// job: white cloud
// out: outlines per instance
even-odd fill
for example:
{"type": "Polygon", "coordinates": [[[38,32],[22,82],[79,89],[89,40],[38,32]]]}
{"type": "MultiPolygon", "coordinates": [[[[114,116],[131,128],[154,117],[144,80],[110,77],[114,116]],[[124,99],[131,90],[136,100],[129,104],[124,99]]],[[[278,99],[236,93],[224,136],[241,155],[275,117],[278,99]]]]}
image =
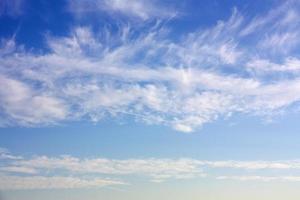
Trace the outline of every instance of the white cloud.
{"type": "Polygon", "coordinates": [[[278,53],[285,55],[289,55],[293,51],[298,49],[300,31],[299,16],[299,12],[300,4],[296,1],[290,0],[284,2],[280,5],[275,8],[270,10],[267,14],[256,18],[249,23],[244,29],[242,29],[240,34],[243,35],[254,34],[251,36],[259,38],[257,45],[258,49],[262,50],[262,54],[272,54],[278,57],[278,53]],[[255,32],[257,34],[254,36],[255,32]]]}
{"type": "Polygon", "coordinates": [[[285,59],[283,63],[274,63],[269,60],[261,59],[254,59],[247,63],[247,68],[250,70],[255,72],[259,74],[263,74],[272,72],[279,73],[277,72],[288,73],[298,73],[300,70],[300,60],[297,58],[293,57],[289,57],[285,59]]]}
{"type": "Polygon", "coordinates": [[[188,158],[168,159],[170,158],[152,158],[136,159],[132,158],[124,159],[110,159],[102,157],[86,158],[81,158],[70,156],[59,156],[55,157],[41,156],[36,156],[29,158],[22,158],[21,156],[11,155],[20,158],[8,160],[0,163],[0,189],[14,189],[69,188],[77,188],[105,186],[116,184],[121,184],[130,183],[131,178],[140,178],[152,182],[162,182],[182,179],[186,180],[190,179],[209,178],[237,180],[276,181],[299,181],[300,164],[300,160],[264,161],[244,161],[234,160],[212,161],[188,158]],[[235,174],[231,176],[223,176],[219,175],[223,170],[228,170],[235,174]],[[241,176],[241,172],[247,174],[241,176]],[[254,172],[260,175],[253,175],[254,172]],[[5,186],[4,182],[9,183],[5,186]]]}
{"type": "Polygon", "coordinates": [[[230,161],[201,161],[202,164],[210,167],[217,168],[232,168],[239,169],[254,170],[273,169],[281,170],[296,169],[300,169],[300,162],[296,160],[284,161],[232,161],[228,160],[230,161]]]}
{"type": "Polygon", "coordinates": [[[218,176],[220,177],[216,177],[216,179],[221,180],[229,180],[246,181],[262,181],[266,182],[273,181],[286,181],[299,182],[300,180],[300,176],[218,176]]]}
{"type": "Polygon", "coordinates": [[[256,16],[252,19],[250,21],[242,30],[241,28],[240,34],[243,36],[257,33],[265,30],[270,31],[274,31],[274,27],[275,28],[280,26],[289,25],[292,23],[294,23],[297,18],[298,13],[294,10],[300,5],[295,1],[293,0],[289,0],[284,2],[279,2],[279,5],[276,6],[267,11],[266,13],[256,16]]]}
{"type": "Polygon", "coordinates": [[[238,33],[243,22],[243,18],[237,9],[233,9],[233,13],[229,19],[225,21],[218,21],[215,26],[205,29],[201,29],[186,35],[181,43],[176,45],[172,43],[172,50],[168,56],[168,64],[174,65],[178,65],[186,68],[190,67],[211,68],[216,68],[221,67],[225,64],[236,64],[241,58],[243,56],[244,50],[240,48],[237,42],[234,38],[238,38],[238,33]]]}
{"type": "Polygon", "coordinates": [[[107,12],[110,14],[120,14],[129,17],[140,18],[138,19],[146,20],[156,18],[160,19],[163,18],[171,18],[176,16],[176,11],[169,7],[168,8],[164,5],[159,1],[153,0],[99,0],[91,1],[93,0],[76,0],[74,1],[70,1],[70,10],[76,14],[80,15],[93,12],[107,12]]]}
{"type": "Polygon", "coordinates": [[[0,171],[3,172],[10,172],[17,173],[32,174],[36,174],[39,172],[35,169],[30,167],[14,166],[9,166],[5,167],[0,167],[0,171]]]}
{"type": "MultiPolygon", "coordinates": [[[[6,86],[0,89],[1,100],[1,126],[10,125],[36,126],[86,118],[96,122],[108,117],[117,118],[125,116],[130,116],[136,120],[151,124],[163,124],[183,132],[191,132],[205,124],[220,118],[228,117],[235,113],[241,113],[264,116],[271,115],[299,102],[300,96],[299,78],[297,74],[299,59],[296,55],[287,57],[285,52],[275,52],[276,60],[261,49],[253,55],[253,49],[257,49],[258,44],[263,39],[259,33],[254,43],[245,46],[241,39],[245,39],[241,33],[247,24],[245,19],[237,9],[233,9],[231,17],[227,20],[217,22],[215,26],[189,33],[175,42],[169,38],[168,31],[159,24],[153,27],[145,26],[137,29],[127,25],[116,31],[105,29],[101,32],[93,32],[89,27],[76,27],[68,37],[46,37],[50,52],[37,54],[26,50],[11,39],[3,42],[0,54],[0,78],[1,84],[6,86]],[[275,76],[269,76],[269,72],[285,74],[293,73],[293,79],[280,79],[275,76]]],[[[296,18],[297,10],[292,11],[279,23],[269,28],[265,25],[285,14],[280,10],[275,10],[269,12],[270,17],[261,26],[267,29],[266,33],[270,33],[275,30],[274,35],[284,26],[289,27],[294,31],[298,26],[291,25],[296,18]]]]}
{"type": "Polygon", "coordinates": [[[81,159],[74,157],[67,156],[61,157],[49,157],[43,156],[41,157],[37,157],[32,159],[19,161],[12,163],[14,165],[9,168],[17,167],[21,167],[34,170],[41,171],[50,171],[48,170],[56,171],[60,171],[60,170],[74,173],[85,174],[89,173],[94,174],[119,175],[130,175],[145,176],[156,181],[159,177],[160,180],[192,178],[205,176],[201,169],[197,167],[197,162],[193,160],[187,159],[138,159],[118,160],[102,158],[86,159],[81,159]]]}
{"type": "Polygon", "coordinates": [[[253,18],[240,29],[239,35],[241,38],[245,37],[249,40],[253,40],[255,44],[251,47],[253,52],[258,52],[259,55],[271,57],[275,60],[279,60],[287,56],[296,55],[299,48],[299,37],[300,33],[299,12],[300,5],[299,2],[292,0],[281,2],[277,2],[278,5],[270,9],[267,13],[259,15],[253,18]]]}
{"type": "Polygon", "coordinates": [[[296,33],[296,31],[291,31],[283,33],[274,33],[271,35],[266,35],[266,37],[261,41],[260,46],[263,48],[270,49],[274,49],[271,51],[278,51],[287,52],[291,49],[298,46],[299,42],[300,42],[298,38],[299,38],[299,33],[298,29],[296,33]]]}
{"type": "Polygon", "coordinates": [[[19,81],[0,75],[0,85],[2,85],[0,92],[1,111],[7,114],[6,123],[10,123],[10,121],[18,121],[18,124],[23,125],[33,125],[47,123],[53,123],[66,117],[67,113],[66,109],[62,101],[45,93],[46,94],[38,94],[31,88],[25,84],[19,81]]]}
{"type": "Polygon", "coordinates": [[[91,179],[71,177],[53,176],[54,177],[38,176],[25,177],[15,176],[1,176],[0,183],[0,190],[16,190],[45,189],[64,189],[87,188],[97,188],[106,186],[117,185],[122,185],[126,183],[124,183],[116,180],[106,179],[95,178],[91,179]]]}
{"type": "Polygon", "coordinates": [[[20,156],[16,156],[11,154],[6,148],[1,148],[0,146],[0,160],[13,160],[22,159],[22,157],[20,156]]]}
{"type": "MultiPolygon", "coordinates": [[[[83,115],[87,113],[92,119],[96,121],[106,113],[113,114],[121,113],[131,114],[143,121],[151,121],[155,123],[162,123],[176,127],[180,127],[176,122],[180,122],[181,126],[188,126],[183,124],[184,122],[193,127],[211,120],[218,114],[213,107],[215,105],[209,105],[197,106],[200,108],[211,107],[205,111],[206,115],[201,114],[201,110],[195,111],[194,115],[189,116],[183,121],[181,114],[187,115],[193,109],[188,107],[192,103],[196,101],[203,102],[213,100],[217,103],[222,95],[211,93],[197,94],[197,100],[191,100],[192,97],[187,96],[175,88],[169,88],[165,82],[185,87],[188,81],[191,84],[210,84],[198,79],[194,76],[200,74],[204,78],[218,78],[218,76],[203,71],[194,70],[187,74],[184,70],[171,67],[165,67],[157,69],[152,69],[148,67],[129,66],[126,60],[137,55],[143,51],[143,46],[152,48],[154,52],[157,51],[156,40],[152,34],[159,34],[154,32],[137,39],[133,44],[124,44],[115,49],[107,50],[103,49],[101,43],[96,43],[86,29],[76,29],[74,37],[59,39],[49,39],[49,45],[53,50],[53,54],[40,56],[21,53],[17,57],[4,56],[2,62],[2,66],[10,66],[9,70],[2,68],[6,74],[11,70],[18,70],[24,78],[43,83],[46,88],[42,89],[52,95],[46,97],[42,94],[36,94],[40,97],[31,97],[34,92],[25,83],[5,77],[3,77],[3,81],[10,86],[16,86],[23,91],[15,95],[5,93],[7,87],[3,89],[4,99],[8,97],[6,109],[12,108],[6,112],[14,119],[20,118],[19,124],[32,124],[44,122],[43,115],[47,113],[47,120],[51,122],[49,115],[51,112],[53,121],[63,119],[73,111],[68,111],[63,101],[67,100],[72,108],[72,102],[76,102],[81,104],[75,106],[80,108],[80,113],[72,112],[76,115],[83,115]],[[23,106],[27,100],[45,100],[50,106],[45,106],[45,108],[35,115],[31,111],[35,105],[34,101],[31,106],[23,106]],[[92,55],[91,59],[84,53],[96,50],[103,54],[99,60],[95,60],[92,55]],[[65,86],[61,86],[57,88],[56,84],[61,79],[72,81],[64,83],[65,86]],[[91,81],[87,82],[80,78],[84,76],[92,76],[91,81]],[[18,101],[10,101],[9,96],[16,96],[19,95],[18,101]],[[140,80],[150,82],[144,86],[139,85],[140,80]],[[75,74],[74,79],[66,78],[71,74],[75,74]],[[165,119],[164,115],[172,116],[169,121],[165,119]],[[23,63],[32,67],[22,67],[23,63]],[[132,49],[129,53],[127,49],[132,49]],[[181,110],[185,107],[187,110],[181,110]],[[196,122],[192,121],[194,118],[196,122]]],[[[168,48],[167,44],[161,48],[168,48]]]]}

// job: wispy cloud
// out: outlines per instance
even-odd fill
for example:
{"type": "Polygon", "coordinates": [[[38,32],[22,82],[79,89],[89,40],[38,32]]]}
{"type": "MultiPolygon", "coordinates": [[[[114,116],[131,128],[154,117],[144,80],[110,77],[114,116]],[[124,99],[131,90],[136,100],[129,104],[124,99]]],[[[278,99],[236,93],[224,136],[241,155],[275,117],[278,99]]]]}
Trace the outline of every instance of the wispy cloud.
{"type": "Polygon", "coordinates": [[[300,29],[299,12],[300,4],[296,1],[290,0],[282,3],[278,6],[276,8],[272,8],[268,13],[260,16],[257,16],[253,19],[240,31],[240,35],[245,36],[249,35],[252,37],[259,39],[257,45],[258,49],[261,48],[262,52],[270,54],[278,55],[280,53],[287,55],[293,51],[298,49],[300,29]]]}
{"type": "Polygon", "coordinates": [[[74,1],[70,1],[69,6],[71,11],[78,15],[83,15],[87,13],[97,13],[106,12],[111,15],[113,14],[126,16],[131,18],[135,18],[143,20],[171,18],[176,16],[176,11],[168,6],[168,10],[160,1],[154,0],[146,1],[148,0],[95,0],[97,1],[89,0],[76,0],[74,1]]]}
{"type": "Polygon", "coordinates": [[[0,148],[0,160],[9,160],[22,159],[22,157],[20,156],[16,156],[11,154],[8,150],[4,148],[0,148]]]}
{"type": "Polygon", "coordinates": [[[264,161],[242,161],[234,160],[212,161],[189,158],[185,158],[171,159],[167,158],[121,159],[110,159],[102,157],[86,158],[81,158],[70,156],[59,156],[55,157],[41,156],[36,156],[25,158],[20,156],[12,155],[13,157],[17,157],[20,159],[9,159],[1,158],[0,163],[0,189],[42,189],[65,188],[86,188],[130,184],[133,177],[156,183],[175,180],[189,180],[206,178],[221,180],[260,181],[300,181],[299,176],[300,164],[300,160],[264,161]],[[225,169],[230,171],[233,175],[227,176],[222,175],[225,169]]]}
{"type": "Polygon", "coordinates": [[[227,180],[244,181],[262,181],[266,182],[273,181],[286,181],[299,182],[300,180],[300,176],[220,176],[216,178],[219,180],[227,180]]]}
{"type": "Polygon", "coordinates": [[[43,176],[23,177],[17,176],[1,176],[0,183],[0,190],[19,190],[42,189],[64,189],[87,188],[97,188],[106,186],[119,185],[124,185],[125,183],[115,180],[96,178],[91,179],[83,178],[69,177],[53,176],[51,177],[43,176]]]}
{"type": "Polygon", "coordinates": [[[0,3],[0,17],[3,16],[16,17],[22,15],[24,11],[25,1],[23,0],[1,0],[0,3]]]}
{"type": "MultiPolygon", "coordinates": [[[[262,32],[275,34],[280,30],[293,31],[300,30],[296,24],[298,11],[289,6],[290,11],[282,21],[273,26],[266,26],[274,19],[286,14],[279,9],[272,9],[266,18],[262,16],[257,19],[268,20],[255,29],[261,32],[240,34],[252,26],[253,21],[248,22],[239,11],[235,8],[228,19],[217,22],[214,26],[188,33],[178,40],[172,40],[169,36],[170,27],[166,28],[159,22],[152,26],[148,24],[143,27],[120,26],[116,32],[104,27],[103,32],[95,32],[86,27],[76,27],[67,37],[56,37],[46,36],[49,52],[37,54],[27,50],[11,39],[3,40],[0,55],[1,85],[5,86],[0,88],[1,102],[1,126],[9,125],[38,126],[85,118],[97,122],[108,117],[117,118],[130,116],[139,121],[151,124],[161,124],[169,126],[179,131],[191,132],[206,123],[212,122],[219,118],[224,118],[236,113],[242,113],[262,116],[271,115],[297,103],[300,99],[299,76],[294,72],[298,70],[298,56],[292,53],[287,57],[285,52],[278,51],[269,55],[270,51],[260,45],[265,42],[265,36],[262,32]],[[253,42],[245,45],[244,38],[252,37],[253,42]],[[280,73],[280,76],[270,76],[270,73],[280,73]],[[285,78],[292,72],[293,78],[285,78]]],[[[281,45],[288,45],[287,41],[283,41],[281,45]]],[[[115,1],[118,6],[124,3],[115,1]]],[[[289,36],[285,40],[293,41],[289,36]]],[[[83,2],[91,4],[88,0],[83,2]]]]}
{"type": "Polygon", "coordinates": [[[201,177],[205,176],[201,169],[197,167],[197,163],[193,160],[187,159],[136,159],[118,160],[102,158],[86,159],[81,159],[74,157],[67,156],[59,157],[50,157],[42,156],[31,159],[13,162],[13,166],[18,167],[22,167],[38,171],[37,174],[45,170],[50,170],[58,172],[68,172],[80,174],[94,174],[117,175],[130,175],[145,176],[153,180],[158,180],[158,179],[162,181],[170,179],[183,179],[190,178],[201,177]]]}
{"type": "MultiPolygon", "coordinates": [[[[55,122],[60,119],[64,119],[66,115],[66,110],[60,100],[56,98],[46,94],[38,94],[34,89],[27,85],[17,80],[11,79],[0,75],[0,83],[2,86],[0,90],[0,100],[4,113],[10,113],[11,117],[18,121],[19,124],[28,125],[40,123],[50,123],[55,122]]],[[[4,118],[2,122],[4,126],[7,123],[4,118]]]]}
{"type": "Polygon", "coordinates": [[[254,59],[248,62],[246,66],[248,69],[249,70],[254,72],[258,74],[256,75],[266,75],[272,73],[284,73],[288,74],[289,73],[294,74],[298,74],[300,69],[300,61],[298,58],[292,57],[288,57],[281,63],[274,63],[269,60],[261,59],[254,59]]]}

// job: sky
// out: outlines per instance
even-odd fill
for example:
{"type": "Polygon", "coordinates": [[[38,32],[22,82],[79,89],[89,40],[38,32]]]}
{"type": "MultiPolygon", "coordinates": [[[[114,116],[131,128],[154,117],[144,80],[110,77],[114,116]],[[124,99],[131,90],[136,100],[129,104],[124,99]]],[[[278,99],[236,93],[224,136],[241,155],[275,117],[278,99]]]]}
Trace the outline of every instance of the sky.
{"type": "Polygon", "coordinates": [[[53,0],[0,0],[0,200],[30,200],[41,199],[74,200],[85,199],[126,200],[181,199],[196,200],[245,200],[262,199],[266,200],[299,199],[300,173],[300,106],[300,2],[296,0],[235,0],[229,1],[213,0],[53,0]]]}

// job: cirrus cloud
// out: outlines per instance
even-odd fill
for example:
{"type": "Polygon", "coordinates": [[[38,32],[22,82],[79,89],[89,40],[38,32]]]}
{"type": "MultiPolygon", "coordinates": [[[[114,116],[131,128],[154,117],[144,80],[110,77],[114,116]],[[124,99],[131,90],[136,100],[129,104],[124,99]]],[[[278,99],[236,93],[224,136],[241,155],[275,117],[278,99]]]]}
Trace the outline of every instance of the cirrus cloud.
{"type": "MultiPolygon", "coordinates": [[[[283,111],[299,102],[300,98],[299,76],[295,72],[298,68],[298,58],[296,54],[292,54],[292,47],[288,58],[285,52],[276,52],[270,55],[265,52],[269,48],[274,48],[269,45],[263,47],[259,46],[266,35],[262,34],[255,35],[250,30],[254,23],[257,30],[269,33],[300,30],[293,16],[298,14],[294,8],[287,6],[288,14],[283,21],[274,26],[267,26],[271,21],[285,14],[279,9],[273,9],[261,23],[255,22],[264,18],[248,21],[235,7],[229,19],[217,22],[214,26],[188,33],[178,40],[171,40],[168,34],[172,28],[167,28],[158,23],[153,26],[135,27],[128,25],[121,26],[116,32],[106,28],[101,32],[96,32],[87,27],[75,27],[69,36],[61,37],[46,36],[49,51],[36,53],[26,49],[11,39],[2,41],[2,46],[0,52],[0,83],[5,86],[0,88],[1,102],[1,125],[39,126],[74,120],[89,119],[94,122],[100,121],[104,118],[120,118],[129,116],[138,121],[150,124],[162,124],[183,132],[191,132],[205,124],[220,118],[226,118],[236,113],[248,114],[258,116],[267,116],[283,111]],[[246,45],[243,40],[253,35],[254,42],[246,45]],[[288,78],[292,71],[293,77],[288,78]],[[276,54],[276,60],[272,57],[276,54]],[[281,65],[278,60],[282,60],[281,65]]],[[[290,42],[296,38],[286,37],[290,42]]]]}

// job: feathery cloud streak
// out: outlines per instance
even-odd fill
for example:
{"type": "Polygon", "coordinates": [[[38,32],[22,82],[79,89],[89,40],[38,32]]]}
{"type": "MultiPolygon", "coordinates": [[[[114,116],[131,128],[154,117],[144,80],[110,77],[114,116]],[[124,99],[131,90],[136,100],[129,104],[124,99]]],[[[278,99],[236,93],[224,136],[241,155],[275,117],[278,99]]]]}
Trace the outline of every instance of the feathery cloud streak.
{"type": "Polygon", "coordinates": [[[155,0],[98,0],[75,0],[69,2],[69,10],[77,15],[81,16],[91,13],[100,13],[104,11],[111,15],[116,15],[120,14],[132,19],[136,18],[144,21],[146,20],[150,20],[154,18],[160,19],[163,18],[171,18],[177,15],[176,11],[170,8],[166,9],[166,7],[159,4],[162,2],[155,0]]]}
{"type": "MultiPolygon", "coordinates": [[[[179,40],[170,39],[168,32],[172,31],[172,27],[162,26],[159,22],[152,26],[134,28],[128,25],[122,27],[116,32],[106,29],[100,33],[86,27],[76,27],[68,37],[47,37],[49,52],[35,53],[26,49],[12,39],[2,40],[0,55],[0,83],[5,86],[0,88],[0,97],[1,125],[39,126],[81,119],[89,119],[95,122],[108,118],[132,117],[136,120],[151,124],[162,124],[184,132],[191,132],[206,123],[238,113],[263,116],[279,112],[297,104],[300,99],[300,80],[298,69],[297,45],[300,29],[298,21],[299,5],[293,1],[288,1],[279,8],[271,10],[266,16],[262,15],[251,20],[245,18],[237,9],[233,9],[232,15],[228,19],[217,22],[215,26],[188,33],[179,40]],[[275,45],[279,45],[281,50],[273,51],[275,45]],[[286,37],[276,36],[283,33],[286,37]],[[280,18],[276,24],[271,23],[280,18]],[[282,7],[288,10],[283,13],[282,7]],[[251,39],[251,43],[244,42],[251,39]]],[[[146,12],[137,16],[146,18],[152,15],[146,12]]],[[[120,6],[118,1],[112,1],[120,6]]]]}

